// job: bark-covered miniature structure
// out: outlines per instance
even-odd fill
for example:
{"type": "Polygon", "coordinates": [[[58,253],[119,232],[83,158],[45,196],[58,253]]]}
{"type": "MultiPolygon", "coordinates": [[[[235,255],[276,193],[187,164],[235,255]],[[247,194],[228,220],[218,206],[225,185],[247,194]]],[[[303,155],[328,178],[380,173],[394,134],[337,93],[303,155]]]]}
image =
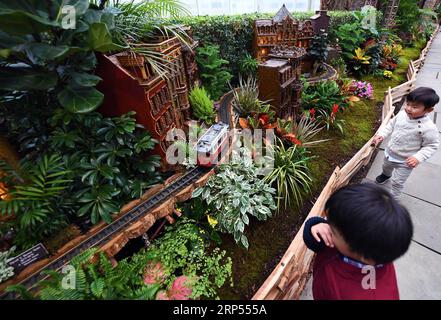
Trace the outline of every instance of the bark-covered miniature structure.
{"type": "Polygon", "coordinates": [[[166,151],[169,145],[166,139],[167,132],[173,128],[184,128],[186,121],[190,119],[190,106],[188,98],[188,93],[198,80],[197,75],[197,68],[194,58],[194,49],[198,43],[191,40],[189,45],[181,42],[176,36],[168,37],[161,35],[146,44],[134,44],[133,46],[139,48],[146,46],[151,50],[153,49],[167,61],[166,76],[160,76],[152,67],[142,55],[131,52],[124,52],[111,55],[100,55],[97,73],[103,80],[98,87],[105,95],[104,102],[99,111],[108,116],[118,116],[132,110],[136,112],[136,120],[146,128],[159,143],[155,148],[155,153],[161,156],[163,169],[167,169],[167,164],[165,160],[166,151]]]}

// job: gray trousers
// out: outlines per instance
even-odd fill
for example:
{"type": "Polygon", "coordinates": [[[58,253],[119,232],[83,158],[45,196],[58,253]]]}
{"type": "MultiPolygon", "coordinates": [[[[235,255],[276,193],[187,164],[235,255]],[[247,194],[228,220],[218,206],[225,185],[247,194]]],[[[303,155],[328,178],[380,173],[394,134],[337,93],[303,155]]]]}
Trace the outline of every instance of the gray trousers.
{"type": "Polygon", "coordinates": [[[399,199],[401,194],[404,187],[404,184],[412,172],[413,168],[410,167],[405,163],[390,162],[385,156],[383,166],[383,174],[387,176],[392,176],[391,181],[391,194],[395,199],[399,199]]]}

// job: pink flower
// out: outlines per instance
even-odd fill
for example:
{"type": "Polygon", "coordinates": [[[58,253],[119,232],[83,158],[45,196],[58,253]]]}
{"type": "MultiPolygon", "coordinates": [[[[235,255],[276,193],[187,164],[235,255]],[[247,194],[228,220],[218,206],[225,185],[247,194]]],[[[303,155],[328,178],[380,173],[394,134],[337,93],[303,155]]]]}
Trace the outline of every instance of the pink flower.
{"type": "Polygon", "coordinates": [[[144,274],[144,283],[147,285],[152,284],[163,283],[166,277],[166,273],[162,266],[160,262],[158,262],[150,261],[147,265],[144,274]]]}
{"type": "Polygon", "coordinates": [[[181,276],[177,278],[176,278],[173,283],[169,291],[168,292],[168,297],[172,300],[189,300],[192,293],[192,290],[190,282],[187,276],[181,276]]]}
{"type": "Polygon", "coordinates": [[[338,104],[334,104],[332,110],[332,114],[336,114],[337,113],[339,109],[339,105],[338,104]]]}
{"type": "Polygon", "coordinates": [[[168,296],[167,292],[163,290],[162,290],[158,291],[158,292],[156,296],[156,300],[170,300],[170,298],[168,296]]]}

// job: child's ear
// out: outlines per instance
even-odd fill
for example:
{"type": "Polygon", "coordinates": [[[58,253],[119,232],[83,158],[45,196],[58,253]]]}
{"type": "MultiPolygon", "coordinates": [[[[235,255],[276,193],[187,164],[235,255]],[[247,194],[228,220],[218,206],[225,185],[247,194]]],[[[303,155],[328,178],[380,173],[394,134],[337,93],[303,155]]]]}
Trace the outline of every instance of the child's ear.
{"type": "Polygon", "coordinates": [[[434,107],[430,108],[426,108],[425,110],[425,113],[429,113],[433,111],[434,111],[434,107]]]}

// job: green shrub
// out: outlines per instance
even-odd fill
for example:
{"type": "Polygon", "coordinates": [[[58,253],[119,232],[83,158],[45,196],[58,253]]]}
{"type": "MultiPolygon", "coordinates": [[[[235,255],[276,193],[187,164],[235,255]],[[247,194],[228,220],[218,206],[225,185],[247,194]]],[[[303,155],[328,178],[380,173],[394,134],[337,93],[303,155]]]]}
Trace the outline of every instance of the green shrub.
{"type": "Polygon", "coordinates": [[[240,69],[239,71],[242,76],[250,77],[255,78],[257,77],[258,63],[258,61],[251,56],[251,55],[247,53],[240,62],[240,69]]]}
{"type": "Polygon", "coordinates": [[[59,230],[67,224],[68,219],[67,215],[63,212],[63,206],[66,202],[66,193],[72,180],[72,172],[67,169],[61,157],[54,154],[50,156],[45,155],[36,161],[22,161],[20,171],[20,173],[2,162],[1,170],[8,173],[6,182],[9,190],[9,198],[4,200],[0,200],[0,215],[5,216],[14,215],[14,224],[15,234],[14,243],[21,249],[25,249],[42,240],[45,236],[49,236],[59,230]]]}
{"type": "MultiPolygon", "coordinates": [[[[21,114],[20,109],[3,106],[0,110],[0,118],[4,119],[8,127],[14,128],[14,135],[10,137],[12,142],[19,145],[26,143],[25,162],[30,164],[31,176],[41,177],[50,176],[56,170],[70,172],[67,178],[72,180],[62,191],[59,179],[55,179],[54,193],[48,192],[49,184],[40,187],[41,180],[29,179],[22,183],[24,179],[8,182],[12,187],[16,186],[22,190],[24,186],[32,187],[32,191],[41,193],[41,198],[35,199],[34,195],[20,206],[20,214],[31,223],[35,224],[30,233],[27,226],[18,220],[16,228],[23,231],[17,232],[17,240],[21,246],[29,246],[42,237],[61,227],[69,217],[82,216],[90,216],[92,224],[104,220],[111,223],[113,214],[118,212],[120,207],[134,198],[139,198],[148,187],[160,181],[160,175],[156,170],[160,165],[158,156],[149,156],[145,153],[152,150],[157,142],[153,139],[147,131],[141,129],[136,123],[133,112],[114,118],[104,118],[100,113],[74,114],[60,108],[41,115],[49,118],[36,121],[40,127],[33,127],[32,118],[21,114]],[[44,153],[50,160],[55,154],[63,154],[61,159],[47,162],[55,167],[47,171],[42,172],[40,162],[45,164],[44,153]],[[39,130],[46,136],[44,140],[34,140],[33,137],[39,135],[39,130]],[[35,149],[39,141],[43,144],[35,149]],[[40,200],[37,205],[34,200],[40,200]],[[44,154],[39,154],[42,149],[44,154]],[[26,226],[23,230],[22,225],[26,226]]],[[[13,196],[11,201],[0,201],[0,206],[12,206],[16,201],[13,196]]],[[[22,196],[18,193],[19,199],[24,201],[22,196]]]]}
{"type": "Polygon", "coordinates": [[[270,184],[276,186],[278,198],[277,206],[279,210],[282,208],[287,208],[293,204],[300,206],[304,195],[310,193],[312,182],[311,175],[307,164],[310,158],[306,154],[306,149],[298,146],[295,144],[287,148],[279,138],[273,148],[274,162],[274,168],[270,174],[265,177],[265,181],[270,184]]]}
{"type": "Polygon", "coordinates": [[[273,197],[275,190],[259,178],[257,168],[253,164],[251,158],[247,155],[245,149],[241,149],[241,157],[228,164],[224,164],[219,167],[219,173],[209,179],[205,186],[200,187],[193,192],[192,198],[200,197],[214,209],[211,215],[215,221],[217,221],[216,227],[222,232],[233,234],[236,243],[241,243],[246,249],[249,246],[248,239],[245,234],[245,225],[249,225],[250,220],[248,215],[256,217],[259,220],[265,220],[273,215],[271,211],[276,209],[273,197]]]}
{"type": "Polygon", "coordinates": [[[407,32],[419,21],[421,13],[420,13],[418,5],[416,1],[412,0],[401,0],[398,9],[396,19],[399,30],[403,32],[407,32]]]}
{"type": "Polygon", "coordinates": [[[0,283],[10,278],[14,275],[14,268],[9,266],[7,263],[10,257],[14,252],[16,247],[12,247],[12,248],[6,251],[2,252],[0,252],[0,283]]]}
{"type": "Polygon", "coordinates": [[[222,95],[228,91],[228,82],[231,80],[232,76],[224,67],[230,62],[221,58],[219,54],[219,46],[213,45],[205,45],[207,46],[197,48],[196,53],[196,60],[198,64],[200,76],[203,84],[212,99],[218,100],[222,95]]]}
{"type": "Polygon", "coordinates": [[[318,35],[315,35],[308,50],[309,55],[314,61],[313,75],[315,75],[317,72],[319,68],[327,59],[329,50],[328,49],[329,42],[328,35],[327,33],[322,33],[318,35]]]}
{"type": "Polygon", "coordinates": [[[336,81],[322,81],[314,85],[309,85],[308,83],[304,83],[301,105],[303,109],[307,110],[314,109],[317,111],[321,110],[325,110],[329,114],[331,113],[335,104],[339,105],[341,107],[347,107],[346,98],[342,93],[339,86],[336,81]]]}
{"type": "Polygon", "coordinates": [[[189,99],[192,109],[193,115],[199,120],[203,121],[209,125],[210,125],[214,122],[216,113],[213,108],[213,102],[210,98],[206,91],[203,87],[196,87],[191,90],[189,95],[189,99]]]}

